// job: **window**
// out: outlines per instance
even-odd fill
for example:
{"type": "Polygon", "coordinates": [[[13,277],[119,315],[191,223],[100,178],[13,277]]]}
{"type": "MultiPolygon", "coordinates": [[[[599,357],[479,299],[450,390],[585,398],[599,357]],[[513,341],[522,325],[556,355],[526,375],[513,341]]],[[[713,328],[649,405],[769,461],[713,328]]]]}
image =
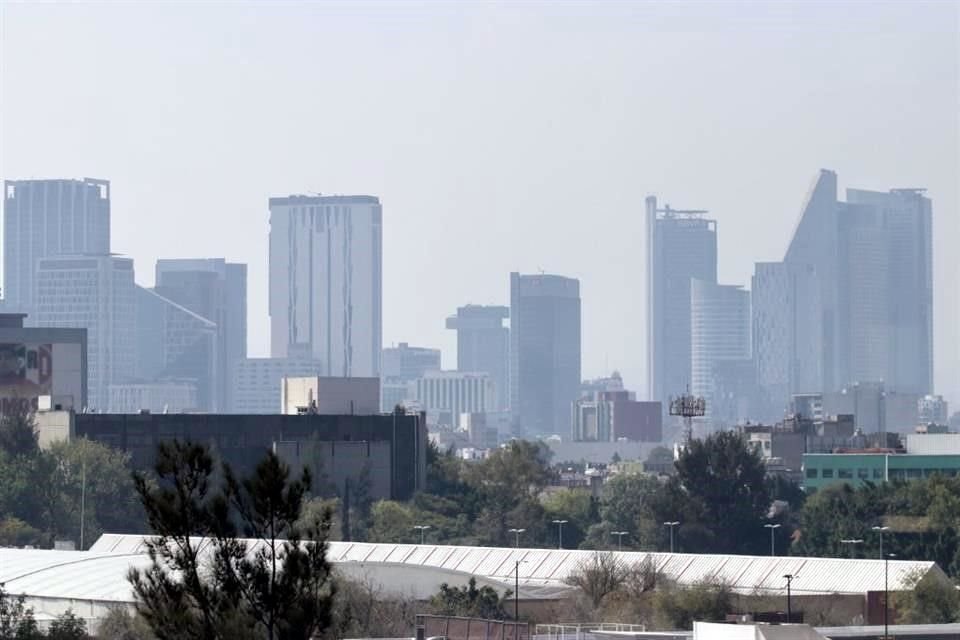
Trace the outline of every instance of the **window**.
{"type": "MultiPolygon", "coordinates": [[[[869,477],[869,471],[870,470],[861,468],[857,470],[857,475],[859,479],[868,479],[869,477]]],[[[875,473],[879,470],[874,469],[874,473],[875,473]]]]}
{"type": "Polygon", "coordinates": [[[822,472],[822,477],[826,479],[827,478],[833,478],[834,474],[832,469],[824,469],[822,472]]]}
{"type": "Polygon", "coordinates": [[[806,477],[809,479],[815,479],[818,477],[818,473],[817,469],[813,468],[808,468],[806,471],[806,477]]]}
{"type": "Polygon", "coordinates": [[[923,474],[921,469],[912,468],[906,470],[906,477],[909,479],[918,479],[922,478],[923,474]]]}
{"type": "Polygon", "coordinates": [[[850,469],[838,469],[838,477],[842,479],[853,479],[853,471],[850,469]]]}

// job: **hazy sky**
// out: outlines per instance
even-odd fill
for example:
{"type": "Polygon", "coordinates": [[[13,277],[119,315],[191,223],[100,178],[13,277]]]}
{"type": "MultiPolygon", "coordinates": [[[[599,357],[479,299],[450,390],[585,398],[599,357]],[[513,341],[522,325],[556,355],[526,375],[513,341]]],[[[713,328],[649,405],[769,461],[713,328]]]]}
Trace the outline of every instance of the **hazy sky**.
{"type": "Polygon", "coordinates": [[[718,221],[721,282],[748,285],[754,261],[782,259],[806,192],[820,167],[837,170],[842,188],[927,187],[934,202],[936,385],[960,407],[959,293],[960,287],[960,99],[960,10],[956,2],[703,3],[181,3],[1,4],[0,9],[0,178],[93,176],[113,181],[113,251],[135,257],[138,282],[151,286],[157,257],[221,257],[249,264],[250,355],[267,355],[267,197],[306,192],[378,195],[384,207],[384,345],[401,341],[444,348],[444,366],[455,366],[454,336],[443,328],[445,316],[467,302],[509,304],[509,271],[557,273],[581,279],[585,378],[620,369],[629,388],[644,389],[643,197],[652,192],[675,207],[707,208],[718,221]]]}

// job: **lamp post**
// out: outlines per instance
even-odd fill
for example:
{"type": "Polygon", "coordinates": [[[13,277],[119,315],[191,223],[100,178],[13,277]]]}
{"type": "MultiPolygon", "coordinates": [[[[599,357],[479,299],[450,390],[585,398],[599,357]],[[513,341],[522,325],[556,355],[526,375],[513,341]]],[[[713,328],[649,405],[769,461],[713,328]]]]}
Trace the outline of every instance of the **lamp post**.
{"type": "Polygon", "coordinates": [[[782,577],[787,581],[787,619],[788,623],[792,621],[791,592],[791,588],[792,580],[800,576],[793,574],[786,574],[782,577]]]}
{"type": "Polygon", "coordinates": [[[519,548],[519,540],[520,534],[527,530],[524,528],[512,528],[508,529],[508,533],[515,533],[515,548],[519,548]]]}
{"type": "Polygon", "coordinates": [[[780,528],[781,524],[768,524],[763,525],[770,530],[771,552],[771,556],[775,556],[775,530],[780,528]]]}
{"type": "Polygon", "coordinates": [[[884,597],[884,640],[889,639],[888,626],[889,621],[888,616],[889,605],[888,598],[889,600],[888,579],[888,569],[889,559],[892,557],[896,557],[896,554],[889,554],[884,557],[885,568],[884,597]]]}
{"type": "Polygon", "coordinates": [[[567,523],[569,520],[556,519],[551,522],[558,525],[558,549],[563,549],[562,542],[562,529],[563,525],[567,523]]]}
{"type": "Polygon", "coordinates": [[[670,553],[674,553],[674,527],[678,526],[681,523],[678,521],[670,521],[662,523],[669,528],[670,536],[670,553]]]}
{"type": "Polygon", "coordinates": [[[415,525],[412,529],[419,530],[420,534],[420,544],[423,545],[425,537],[425,531],[431,528],[429,525],[415,525]]]}
{"type": "Polygon", "coordinates": [[[618,551],[622,551],[622,540],[624,535],[628,535],[629,531],[612,531],[611,534],[612,535],[618,536],[618,551]]]}
{"type": "Polygon", "coordinates": [[[855,558],[855,551],[856,545],[864,543],[864,539],[857,539],[841,539],[841,543],[846,545],[850,545],[851,549],[851,559],[855,558]]]}
{"type": "Polygon", "coordinates": [[[883,542],[884,536],[884,532],[889,530],[889,526],[873,526],[871,530],[878,532],[880,537],[880,557],[884,558],[883,542]]]}

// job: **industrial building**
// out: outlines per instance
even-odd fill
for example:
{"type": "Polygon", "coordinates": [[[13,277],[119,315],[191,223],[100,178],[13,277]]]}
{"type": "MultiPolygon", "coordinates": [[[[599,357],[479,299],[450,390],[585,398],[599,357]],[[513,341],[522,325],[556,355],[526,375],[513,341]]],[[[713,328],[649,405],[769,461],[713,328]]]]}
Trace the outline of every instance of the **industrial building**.
{"type": "Polygon", "coordinates": [[[174,439],[190,440],[209,444],[218,456],[241,473],[247,473],[260,461],[267,450],[274,450],[294,468],[309,466],[328,493],[342,495],[348,482],[368,481],[372,499],[406,500],[425,487],[427,431],[424,414],[395,412],[391,414],[337,415],[306,414],[299,415],[151,414],[85,414],[52,411],[37,413],[40,442],[49,442],[55,438],[43,432],[47,427],[68,437],[85,437],[128,453],[134,469],[148,469],[154,463],[157,443],[174,439]]]}
{"type": "MultiPolygon", "coordinates": [[[[880,597],[884,593],[886,569],[889,591],[909,590],[917,577],[926,576],[948,580],[938,566],[931,562],[835,559],[820,558],[707,555],[634,552],[613,552],[625,565],[644,565],[683,588],[711,577],[728,584],[741,598],[785,596],[784,575],[793,575],[792,596],[798,610],[830,605],[836,619],[879,624],[883,614],[880,597]]],[[[442,583],[459,587],[475,577],[478,587],[489,586],[501,593],[519,584],[519,597],[525,608],[550,606],[551,601],[560,605],[576,591],[565,580],[596,552],[587,551],[330,542],[327,556],[337,570],[348,577],[362,578],[382,588],[384,592],[424,600],[436,593],[442,583]]],[[[10,594],[22,594],[41,619],[57,616],[68,609],[95,625],[113,606],[131,606],[134,597],[126,577],[131,567],[144,568],[150,563],[141,535],[105,534],[87,551],[0,549],[0,580],[10,594]]]]}

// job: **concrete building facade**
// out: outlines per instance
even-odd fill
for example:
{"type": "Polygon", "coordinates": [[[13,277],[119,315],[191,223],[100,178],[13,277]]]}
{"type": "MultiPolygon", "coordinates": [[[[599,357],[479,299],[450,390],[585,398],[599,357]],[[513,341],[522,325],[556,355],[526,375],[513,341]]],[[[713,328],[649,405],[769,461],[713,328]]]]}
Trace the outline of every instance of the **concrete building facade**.
{"type": "Polygon", "coordinates": [[[322,375],[346,377],[379,377],[382,340],[382,209],[378,199],[372,196],[290,196],[270,199],[269,307],[271,319],[271,356],[277,358],[306,355],[322,364],[322,375]]]}
{"type": "Polygon", "coordinates": [[[37,265],[40,259],[60,255],[110,255],[110,186],[108,181],[89,178],[78,180],[62,179],[40,180],[17,180],[4,182],[4,304],[9,311],[33,314],[35,306],[37,265]]]}
{"type": "Polygon", "coordinates": [[[511,293],[510,405],[515,435],[544,435],[570,432],[570,403],[576,400],[581,379],[581,310],[579,280],[556,275],[524,275],[514,272],[511,276],[511,293]]]}
{"type": "Polygon", "coordinates": [[[287,415],[319,414],[332,415],[367,415],[379,413],[380,389],[380,378],[350,378],[311,376],[309,377],[284,377],[281,383],[281,392],[282,414],[287,415]]]}
{"type": "Polygon", "coordinates": [[[82,328],[87,330],[88,402],[92,409],[106,410],[110,400],[109,385],[132,381],[136,367],[136,316],[133,260],[112,256],[60,256],[39,259],[36,276],[35,322],[38,327],[59,328],[82,328]]]}

